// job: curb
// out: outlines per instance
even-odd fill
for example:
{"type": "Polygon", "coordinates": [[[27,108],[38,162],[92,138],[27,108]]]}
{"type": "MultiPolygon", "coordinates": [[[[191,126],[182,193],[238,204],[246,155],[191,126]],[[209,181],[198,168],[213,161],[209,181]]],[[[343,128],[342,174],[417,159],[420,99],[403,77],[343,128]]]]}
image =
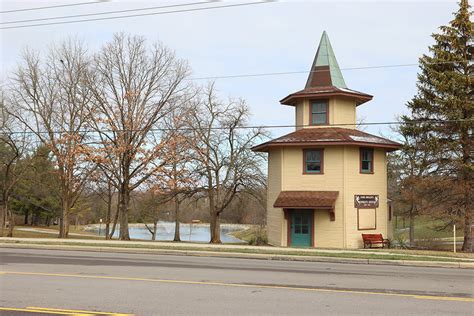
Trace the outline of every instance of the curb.
{"type": "Polygon", "coordinates": [[[356,258],[340,258],[316,256],[267,254],[228,252],[189,250],[159,249],[111,247],[78,246],[72,245],[51,245],[0,243],[0,248],[33,249],[53,250],[103,252],[114,253],[144,254],[167,255],[179,255],[186,256],[209,257],[247,259],[292,261],[307,262],[341,263],[346,264],[363,264],[380,265],[403,266],[421,267],[442,268],[474,269],[474,262],[445,262],[405,260],[364,259],[356,258]]]}

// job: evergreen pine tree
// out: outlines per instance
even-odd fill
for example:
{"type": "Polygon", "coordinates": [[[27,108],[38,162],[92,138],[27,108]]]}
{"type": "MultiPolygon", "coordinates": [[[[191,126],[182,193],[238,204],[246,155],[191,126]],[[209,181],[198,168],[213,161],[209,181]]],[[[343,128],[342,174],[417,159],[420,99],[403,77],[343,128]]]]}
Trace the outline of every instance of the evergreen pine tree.
{"type": "Polygon", "coordinates": [[[417,84],[418,94],[407,104],[412,114],[401,118],[407,123],[402,128],[402,133],[416,138],[420,141],[418,150],[429,153],[429,167],[425,176],[427,192],[426,199],[430,201],[431,212],[447,222],[461,224],[464,228],[464,236],[463,251],[472,250],[472,241],[471,226],[473,222],[473,175],[474,171],[472,155],[474,151],[473,142],[474,111],[473,94],[473,81],[474,69],[473,58],[474,52],[473,25],[470,19],[472,14],[468,0],[462,0],[459,4],[459,9],[454,15],[454,19],[446,26],[441,26],[439,33],[431,35],[436,42],[429,48],[429,54],[423,55],[420,59],[420,71],[417,84]],[[416,124],[410,124],[409,121],[421,121],[416,124]]]}

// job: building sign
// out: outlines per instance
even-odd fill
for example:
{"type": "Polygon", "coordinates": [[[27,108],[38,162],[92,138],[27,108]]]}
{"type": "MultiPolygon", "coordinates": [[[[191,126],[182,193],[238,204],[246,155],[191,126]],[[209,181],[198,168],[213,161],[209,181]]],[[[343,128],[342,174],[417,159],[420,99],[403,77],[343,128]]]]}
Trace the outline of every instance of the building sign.
{"type": "Polygon", "coordinates": [[[358,209],[369,209],[378,208],[379,206],[379,196],[377,195],[355,195],[354,198],[354,207],[358,209]]]}

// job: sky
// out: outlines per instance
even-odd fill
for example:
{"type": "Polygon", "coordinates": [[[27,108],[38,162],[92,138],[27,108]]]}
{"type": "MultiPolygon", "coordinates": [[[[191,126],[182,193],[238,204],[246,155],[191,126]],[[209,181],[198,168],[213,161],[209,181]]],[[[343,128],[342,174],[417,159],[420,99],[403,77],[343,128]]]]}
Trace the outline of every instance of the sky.
{"type": "MultiPolygon", "coordinates": [[[[304,71],[310,69],[322,32],[326,30],[348,87],[374,96],[373,100],[358,107],[357,112],[358,119],[368,122],[384,122],[396,120],[399,115],[407,113],[406,104],[416,92],[417,66],[351,70],[344,68],[414,64],[433,42],[431,34],[438,31],[439,26],[448,24],[457,8],[457,1],[278,1],[253,5],[111,20],[10,29],[0,29],[1,56],[0,79],[2,83],[7,83],[9,74],[20,60],[22,52],[26,47],[44,52],[53,43],[72,37],[80,38],[91,52],[95,52],[119,31],[143,36],[151,42],[160,41],[176,52],[177,56],[188,61],[194,78],[247,74],[304,71]]],[[[252,113],[250,125],[294,125],[294,107],[280,105],[279,100],[291,93],[303,89],[307,78],[307,73],[298,74],[217,79],[216,86],[221,96],[246,99],[252,113]]],[[[92,13],[166,5],[185,4],[206,0],[150,1],[112,0],[92,4],[31,11],[0,13],[0,27],[26,24],[4,24],[11,21],[92,13]]],[[[0,11],[95,1],[67,0],[52,1],[42,0],[27,1],[17,0],[0,0],[0,11]]],[[[180,9],[228,5],[255,2],[256,1],[227,1],[183,7],[135,12],[130,14],[172,11],[180,9]]],[[[365,132],[396,138],[390,126],[366,126],[365,132]]],[[[287,128],[270,129],[275,138],[292,130],[287,128]]],[[[201,84],[206,84],[206,80],[195,80],[201,84]]]]}

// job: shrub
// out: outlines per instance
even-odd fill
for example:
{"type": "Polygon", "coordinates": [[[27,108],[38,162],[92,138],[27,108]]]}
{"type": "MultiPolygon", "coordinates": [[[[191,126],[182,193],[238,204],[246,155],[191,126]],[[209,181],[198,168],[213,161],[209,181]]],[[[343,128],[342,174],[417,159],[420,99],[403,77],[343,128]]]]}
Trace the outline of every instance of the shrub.
{"type": "Polygon", "coordinates": [[[405,231],[396,230],[394,233],[393,238],[393,240],[391,240],[391,247],[395,247],[405,249],[409,248],[409,244],[407,240],[408,240],[407,236],[407,232],[405,231]]]}

